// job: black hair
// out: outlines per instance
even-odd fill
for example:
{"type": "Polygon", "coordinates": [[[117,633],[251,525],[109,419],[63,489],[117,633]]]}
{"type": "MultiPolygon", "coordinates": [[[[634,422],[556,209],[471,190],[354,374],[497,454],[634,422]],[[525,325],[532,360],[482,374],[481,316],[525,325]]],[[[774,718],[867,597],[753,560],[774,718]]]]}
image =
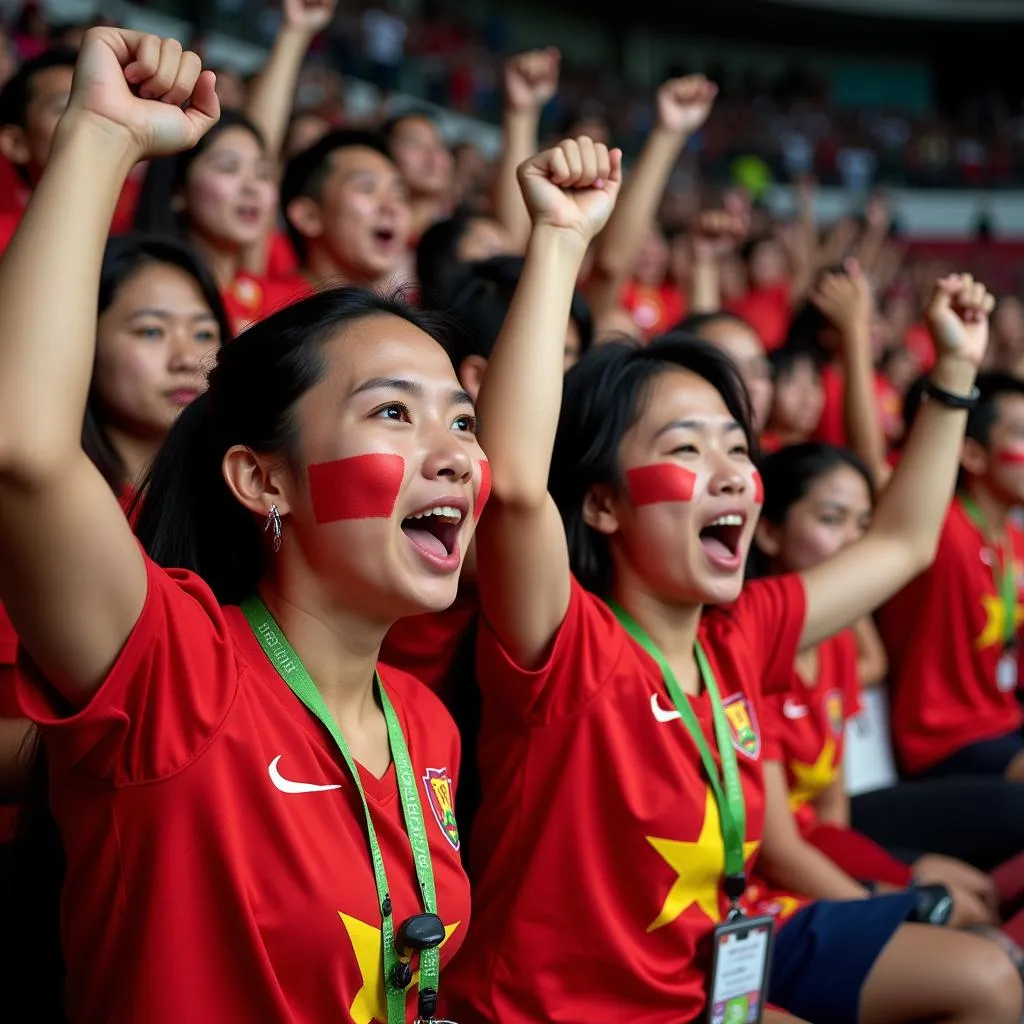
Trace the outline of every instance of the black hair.
{"type": "Polygon", "coordinates": [[[672,328],[672,332],[681,332],[697,336],[704,327],[720,323],[730,323],[747,329],[757,334],[756,329],[745,319],[733,313],[721,309],[713,311],[691,314],[672,328]]]}
{"type": "Polygon", "coordinates": [[[446,285],[464,264],[458,257],[459,246],[475,221],[486,219],[484,215],[461,208],[447,218],[431,225],[422,235],[416,249],[416,273],[422,300],[432,305],[440,302],[446,285]]]}
{"type": "Polygon", "coordinates": [[[134,229],[143,233],[185,237],[188,219],[187,214],[176,210],[174,200],[184,188],[191,165],[226,129],[239,128],[250,132],[265,153],[265,141],[260,129],[243,114],[232,110],[224,110],[216,125],[193,147],[174,156],[154,160],[148,165],[140,192],[133,223],[134,229]]]}
{"type": "Polygon", "coordinates": [[[346,326],[376,316],[395,316],[411,323],[444,345],[446,340],[441,322],[397,299],[352,286],[326,290],[283,309],[246,330],[234,342],[221,348],[206,392],[185,409],[172,428],[129,515],[137,514],[136,532],[151,558],[162,566],[188,569],[200,575],[223,604],[236,604],[253,593],[264,569],[265,557],[261,523],[232,496],[220,470],[224,454],[232,445],[243,445],[259,452],[279,454],[295,465],[298,456],[295,405],[303,395],[323,378],[329,367],[322,346],[346,326]]]}
{"type": "Polygon", "coordinates": [[[704,379],[719,392],[727,408],[743,428],[753,454],[757,449],[749,396],[734,362],[711,343],[677,332],[658,336],[645,346],[635,342],[614,342],[595,347],[566,374],[563,399],[550,468],[549,490],[560,511],[565,527],[572,571],[585,588],[601,596],[608,596],[612,583],[612,563],[607,539],[587,525],[582,515],[586,495],[593,486],[603,484],[618,488],[623,484],[618,452],[625,434],[641,415],[656,377],[671,369],[685,369],[704,379]]]}
{"type": "Polygon", "coordinates": [[[413,119],[428,121],[436,127],[438,123],[437,118],[432,111],[424,107],[410,107],[392,116],[382,124],[379,130],[379,135],[389,150],[397,129],[404,121],[413,119]]]}
{"type": "Polygon", "coordinates": [[[48,49],[31,59],[24,62],[0,91],[0,125],[13,125],[23,128],[27,127],[27,110],[32,98],[32,83],[35,76],[41,72],[56,67],[74,68],[77,58],[76,50],[68,47],[56,46],[48,49]]]}
{"type": "Polygon", "coordinates": [[[777,381],[788,378],[802,364],[809,365],[817,376],[821,377],[822,365],[819,355],[813,350],[784,346],[770,353],[768,357],[772,370],[773,380],[777,381]]]}
{"type": "MultiPolygon", "coordinates": [[[[840,467],[847,467],[859,474],[866,484],[873,504],[876,496],[871,474],[866,465],[852,452],[844,448],[820,442],[806,442],[783,448],[763,458],[759,464],[764,496],[761,517],[773,524],[782,526],[791,507],[807,496],[815,482],[840,467]]],[[[755,543],[750,552],[747,576],[763,576],[769,573],[768,559],[755,543]]]]}
{"type": "MultiPolygon", "coordinates": [[[[178,268],[194,280],[217,322],[222,345],[231,338],[231,330],[219,291],[211,273],[195,252],[173,239],[141,235],[126,235],[108,240],[102,263],[98,296],[98,317],[113,303],[124,284],[146,266],[167,265],[178,268]]],[[[127,483],[125,466],[104,428],[104,413],[95,390],[91,390],[86,405],[82,442],[83,449],[100,471],[115,493],[121,493],[127,483]]]]}
{"type": "Polygon", "coordinates": [[[305,150],[293,157],[286,165],[280,187],[280,204],[286,220],[288,233],[293,246],[300,259],[304,259],[306,254],[305,239],[287,217],[287,209],[291,202],[298,197],[308,197],[318,201],[321,196],[322,188],[330,173],[330,158],[338,150],[357,147],[370,149],[391,160],[388,148],[379,134],[362,130],[343,129],[331,131],[305,150]]]}
{"type": "MultiPolygon", "coordinates": [[[[443,285],[435,307],[448,313],[456,324],[448,351],[457,370],[465,358],[471,355],[490,357],[519,282],[524,263],[520,256],[502,255],[465,265],[443,285]]],[[[579,290],[575,288],[570,309],[570,318],[575,324],[580,336],[581,353],[587,351],[593,339],[593,320],[589,305],[579,290]]]]}
{"type": "MultiPolygon", "coordinates": [[[[1003,395],[1024,395],[1024,380],[1003,372],[986,372],[978,375],[976,384],[979,394],[979,401],[968,414],[964,437],[974,440],[985,448],[989,447],[991,430],[999,417],[998,398],[1003,395]]],[[[903,418],[905,428],[904,441],[908,436],[924,397],[929,375],[925,374],[918,378],[908,390],[904,399],[903,418]]]]}

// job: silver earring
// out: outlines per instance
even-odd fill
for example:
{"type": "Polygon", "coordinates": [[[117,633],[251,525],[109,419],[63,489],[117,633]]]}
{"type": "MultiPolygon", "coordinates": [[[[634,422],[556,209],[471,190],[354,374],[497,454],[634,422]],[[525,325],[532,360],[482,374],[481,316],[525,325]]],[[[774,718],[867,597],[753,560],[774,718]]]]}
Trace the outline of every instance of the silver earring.
{"type": "Polygon", "coordinates": [[[279,510],[276,504],[272,504],[265,520],[264,532],[272,532],[272,548],[275,553],[279,552],[282,540],[282,521],[279,510]]]}

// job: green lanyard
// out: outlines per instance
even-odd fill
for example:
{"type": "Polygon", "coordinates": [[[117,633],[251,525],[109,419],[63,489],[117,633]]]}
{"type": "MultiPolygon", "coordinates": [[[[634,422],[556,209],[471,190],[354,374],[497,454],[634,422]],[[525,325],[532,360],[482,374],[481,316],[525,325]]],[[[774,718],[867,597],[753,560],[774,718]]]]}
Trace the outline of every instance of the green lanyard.
{"type": "Polygon", "coordinates": [[[725,891],[735,911],[746,886],[743,845],[745,837],[745,805],[737,762],[729,725],[723,707],[715,677],[699,642],[695,643],[694,651],[703,683],[709,696],[721,767],[721,776],[692,706],[663,655],[640,625],[619,604],[611,603],[611,608],[626,631],[655,661],[660,667],[667,690],[698,750],[718,806],[725,856],[725,891]]]}
{"type": "Polygon", "coordinates": [[[1008,535],[1001,552],[996,552],[995,545],[989,538],[988,528],[980,509],[975,501],[969,495],[960,495],[959,500],[965,512],[978,528],[1001,561],[1000,572],[993,566],[993,576],[1004,609],[1004,647],[1015,646],[1017,627],[1017,589],[1012,548],[1008,535]]]}
{"type": "MultiPolygon", "coordinates": [[[[399,961],[389,889],[383,858],[357,767],[341,732],[318,690],[281,630],[259,597],[254,596],[242,603],[241,608],[254,634],[270,660],[286,683],[333,737],[346,763],[362,802],[382,922],[383,971],[387,1002],[387,1024],[406,1024],[405,989],[392,982],[392,972],[399,961]]],[[[381,701],[403,812],[424,907],[427,913],[436,914],[436,894],[429,846],[411,760],[397,716],[379,678],[375,674],[375,685],[381,701]]],[[[439,952],[437,946],[421,949],[419,964],[419,992],[437,992],[439,978],[439,952]]]]}

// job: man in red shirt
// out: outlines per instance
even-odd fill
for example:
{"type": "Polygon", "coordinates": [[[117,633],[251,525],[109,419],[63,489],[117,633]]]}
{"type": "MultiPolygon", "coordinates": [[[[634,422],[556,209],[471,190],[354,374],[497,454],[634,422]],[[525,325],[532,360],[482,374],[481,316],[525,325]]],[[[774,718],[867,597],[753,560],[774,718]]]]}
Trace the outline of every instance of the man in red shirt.
{"type": "Polygon", "coordinates": [[[295,300],[320,288],[349,284],[367,287],[395,287],[412,262],[408,242],[412,218],[405,184],[380,139],[370,132],[345,130],[332,132],[288,163],[281,188],[281,203],[289,224],[289,233],[301,263],[301,273],[291,280],[295,300]]]}
{"type": "MultiPolygon", "coordinates": [[[[1018,630],[1024,614],[1021,573],[1024,566],[1024,535],[1010,520],[1010,509],[1024,502],[1024,381],[1000,373],[979,376],[980,402],[970,414],[963,448],[958,496],[949,510],[933,566],[883,606],[878,618],[892,667],[893,741],[904,771],[913,775],[1004,775],[1013,781],[1024,781],[1023,715],[1017,697],[1018,630]]],[[[916,403],[910,395],[908,420],[916,403]]]]}
{"type": "Polygon", "coordinates": [[[65,48],[49,49],[32,60],[26,61],[0,92],[0,152],[7,166],[3,175],[5,186],[0,191],[0,252],[6,247],[16,228],[28,196],[38,181],[47,160],[56,126],[68,102],[75,60],[75,52],[65,48]],[[8,180],[14,187],[6,187],[8,180]]]}
{"type": "MultiPolygon", "coordinates": [[[[0,92],[0,254],[5,250],[16,230],[29,197],[39,180],[47,162],[56,126],[67,104],[70,94],[76,51],[66,47],[54,47],[25,62],[0,92]]],[[[126,182],[113,220],[112,231],[116,234],[129,229],[139,187],[138,177],[131,177],[126,182]]]]}

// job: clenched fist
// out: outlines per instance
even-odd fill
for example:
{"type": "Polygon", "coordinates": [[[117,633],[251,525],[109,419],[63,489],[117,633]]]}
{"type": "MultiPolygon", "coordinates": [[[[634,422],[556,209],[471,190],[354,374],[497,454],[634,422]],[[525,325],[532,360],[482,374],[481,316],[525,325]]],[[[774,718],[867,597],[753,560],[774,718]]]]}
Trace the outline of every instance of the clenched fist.
{"type": "Polygon", "coordinates": [[[136,161],[170,155],[193,147],[220,117],[213,72],[203,70],[198,54],[184,50],[177,40],[124,29],[101,27],[87,31],[76,65],[71,96],[65,118],[84,118],[123,140],[136,161]]]}
{"type": "Polygon", "coordinates": [[[588,136],[562,141],[556,146],[539,154],[520,166],[518,173],[520,184],[534,227],[544,225],[568,232],[576,232],[587,245],[604,227],[615,205],[622,177],[621,151],[593,141],[588,136]]]}

